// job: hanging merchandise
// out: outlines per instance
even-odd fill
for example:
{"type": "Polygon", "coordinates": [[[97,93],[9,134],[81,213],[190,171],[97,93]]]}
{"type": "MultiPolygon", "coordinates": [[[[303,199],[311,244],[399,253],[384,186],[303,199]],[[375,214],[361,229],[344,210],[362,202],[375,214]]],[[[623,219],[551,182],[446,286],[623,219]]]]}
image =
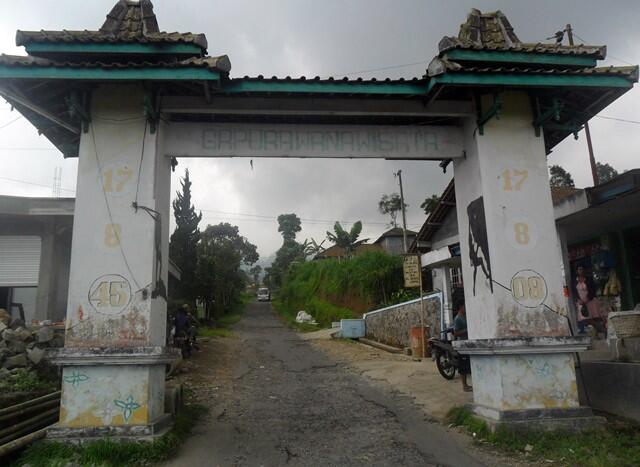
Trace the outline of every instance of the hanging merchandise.
{"type": "Polygon", "coordinates": [[[603,291],[603,295],[616,296],[620,296],[622,287],[621,283],[617,277],[617,272],[612,268],[609,273],[609,277],[603,291]]]}

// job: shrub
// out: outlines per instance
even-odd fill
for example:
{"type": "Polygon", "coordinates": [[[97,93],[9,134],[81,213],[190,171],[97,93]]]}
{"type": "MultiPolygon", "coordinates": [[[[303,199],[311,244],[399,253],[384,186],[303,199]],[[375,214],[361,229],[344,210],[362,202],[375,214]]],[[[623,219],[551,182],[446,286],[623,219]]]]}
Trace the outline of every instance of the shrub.
{"type": "Polygon", "coordinates": [[[298,264],[292,267],[285,276],[278,294],[277,309],[289,317],[299,310],[305,310],[313,316],[320,325],[326,326],[332,322],[345,318],[352,318],[381,305],[390,304],[393,300],[402,301],[408,295],[400,291],[403,284],[402,269],[402,258],[380,252],[367,252],[347,260],[329,259],[298,264]]]}

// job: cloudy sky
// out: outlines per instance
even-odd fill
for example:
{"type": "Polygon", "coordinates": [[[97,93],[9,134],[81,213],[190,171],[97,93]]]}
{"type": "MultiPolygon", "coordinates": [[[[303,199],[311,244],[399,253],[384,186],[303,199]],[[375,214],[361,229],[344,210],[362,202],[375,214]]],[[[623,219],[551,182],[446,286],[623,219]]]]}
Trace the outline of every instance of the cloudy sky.
{"type": "MultiPolygon", "coordinates": [[[[436,54],[438,42],[443,35],[456,35],[471,6],[486,11],[500,9],[507,15],[521,41],[543,41],[570,22],[577,36],[588,44],[608,45],[607,65],[640,64],[640,1],[564,0],[508,1],[466,0],[446,1],[436,0],[275,0],[271,2],[246,0],[154,0],[155,10],[161,30],[207,33],[210,55],[228,54],[232,63],[231,77],[248,75],[285,76],[415,77],[423,75],[429,60],[436,54]]],[[[322,239],[335,220],[364,222],[364,236],[374,239],[385,230],[387,219],[377,212],[377,202],[382,194],[398,191],[393,172],[402,169],[407,200],[409,227],[417,230],[425,218],[418,207],[427,194],[440,193],[452,174],[443,175],[435,162],[347,161],[335,160],[256,160],[252,171],[247,159],[182,159],[172,182],[175,192],[179,175],[188,167],[192,173],[195,206],[203,212],[205,223],[232,222],[257,246],[264,257],[271,255],[280,245],[275,218],[280,213],[296,212],[304,221],[300,238],[322,239]]],[[[62,196],[73,196],[76,182],[77,161],[65,159],[24,120],[2,102],[0,112],[0,195],[51,196],[55,167],[62,167],[62,196]]],[[[15,47],[15,29],[98,29],[115,0],[33,0],[26,2],[0,0],[0,53],[25,54],[22,48],[15,47]]],[[[640,166],[640,125],[614,120],[605,117],[640,121],[640,92],[637,86],[591,121],[596,158],[622,171],[640,166]]],[[[569,139],[557,146],[549,161],[571,171],[578,186],[589,186],[590,176],[585,139],[569,139]]]]}

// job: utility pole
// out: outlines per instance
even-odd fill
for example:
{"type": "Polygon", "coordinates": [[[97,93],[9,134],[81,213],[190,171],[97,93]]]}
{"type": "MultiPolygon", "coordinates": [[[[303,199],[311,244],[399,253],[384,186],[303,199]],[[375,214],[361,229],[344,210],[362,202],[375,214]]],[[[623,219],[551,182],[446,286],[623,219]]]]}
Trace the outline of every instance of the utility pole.
{"type": "MultiPolygon", "coordinates": [[[[599,184],[599,180],[597,172],[597,167],[594,155],[589,126],[588,122],[585,122],[584,128],[587,141],[591,169],[594,187],[599,184]]],[[[565,30],[567,34],[569,45],[573,46],[574,44],[572,28],[570,24],[567,24],[565,30]]]]}
{"type": "Polygon", "coordinates": [[[399,170],[393,175],[398,177],[399,182],[401,202],[401,206],[403,225],[403,243],[404,253],[406,254],[408,250],[407,239],[406,216],[405,205],[404,201],[403,188],[401,173],[403,171],[399,170]]]}

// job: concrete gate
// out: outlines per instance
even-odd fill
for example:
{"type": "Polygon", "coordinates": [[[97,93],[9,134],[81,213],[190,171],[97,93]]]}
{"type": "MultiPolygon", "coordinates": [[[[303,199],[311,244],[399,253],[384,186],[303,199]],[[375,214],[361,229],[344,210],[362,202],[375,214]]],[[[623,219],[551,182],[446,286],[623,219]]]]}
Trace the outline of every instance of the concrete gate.
{"type": "Polygon", "coordinates": [[[570,336],[549,187],[546,156],[565,137],[576,135],[586,121],[631,88],[638,78],[638,67],[596,68],[597,60],[605,58],[605,47],[521,43],[503,13],[482,14],[473,9],[457,37],[444,37],[425,77],[409,80],[370,80],[243,77],[229,78],[229,58],[208,56],[206,38],[201,34],[160,32],[150,0],[117,2],[99,31],[17,31],[17,44],[25,47],[28,56],[0,56],[0,93],[67,157],[79,157],[77,192],[66,330],[66,346],[55,359],[63,366],[63,394],[59,424],[48,435],[61,438],[89,438],[105,434],[147,437],[161,432],[167,421],[163,410],[165,364],[173,357],[165,346],[166,302],[171,165],[173,156],[226,157],[327,157],[409,159],[438,159],[454,165],[463,263],[470,340],[462,346],[472,357],[475,411],[492,423],[542,420],[546,426],[568,420],[590,422],[591,409],[579,407],[572,353],[587,348],[588,340],[570,336]]]}

